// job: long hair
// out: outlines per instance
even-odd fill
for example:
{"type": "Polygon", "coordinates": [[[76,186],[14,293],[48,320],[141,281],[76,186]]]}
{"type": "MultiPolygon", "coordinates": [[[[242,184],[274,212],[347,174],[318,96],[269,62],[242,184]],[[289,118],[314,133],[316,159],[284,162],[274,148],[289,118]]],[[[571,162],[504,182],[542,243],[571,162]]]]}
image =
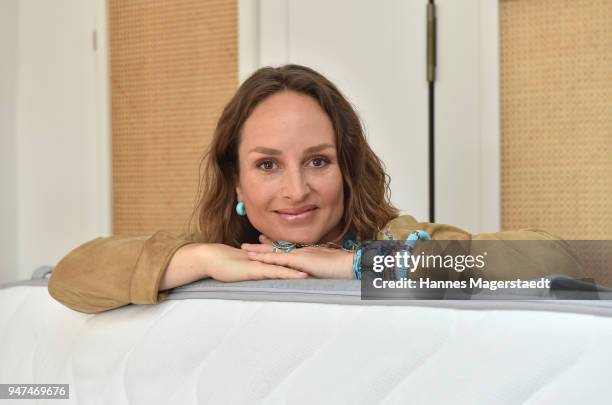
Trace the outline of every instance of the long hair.
{"type": "Polygon", "coordinates": [[[197,201],[190,219],[188,232],[198,241],[212,243],[221,243],[237,247],[246,242],[257,243],[258,233],[245,217],[238,216],[234,211],[237,200],[235,189],[238,176],[238,149],[242,127],[256,106],[269,96],[281,91],[292,91],[311,96],[329,116],[334,128],[338,160],[343,179],[344,211],[342,219],[343,234],[350,230],[362,239],[373,239],[378,231],[389,221],[398,216],[398,210],[390,202],[389,176],[385,173],[382,163],[367,143],[360,119],[351,105],[333,83],[317,72],[305,66],[291,64],[278,67],[263,67],[254,72],[240,87],[224,109],[219,119],[210,146],[202,158],[197,201]]]}

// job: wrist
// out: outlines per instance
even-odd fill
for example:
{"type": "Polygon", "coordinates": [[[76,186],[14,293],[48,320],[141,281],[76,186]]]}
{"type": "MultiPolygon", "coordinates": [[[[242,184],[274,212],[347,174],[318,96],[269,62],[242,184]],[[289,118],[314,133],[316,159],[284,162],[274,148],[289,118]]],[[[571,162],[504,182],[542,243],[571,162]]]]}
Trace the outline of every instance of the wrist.
{"type": "Polygon", "coordinates": [[[219,258],[219,253],[217,248],[218,244],[212,243],[199,243],[195,249],[194,255],[196,256],[200,266],[198,266],[198,273],[201,278],[214,278],[214,272],[218,267],[215,261],[219,258]]]}
{"type": "Polygon", "coordinates": [[[335,276],[332,276],[332,278],[343,279],[352,279],[354,278],[352,266],[354,252],[343,252],[341,260],[337,266],[335,266],[337,270],[335,276]]]}
{"type": "Polygon", "coordinates": [[[199,243],[189,243],[182,246],[175,251],[170,259],[168,264],[161,277],[158,287],[159,291],[167,290],[190,283],[199,279],[207,277],[204,271],[204,262],[201,256],[202,249],[206,245],[199,243]]]}
{"type": "Polygon", "coordinates": [[[346,269],[346,279],[354,279],[354,273],[353,266],[355,251],[354,251],[347,253],[347,264],[344,268],[346,269]]]}

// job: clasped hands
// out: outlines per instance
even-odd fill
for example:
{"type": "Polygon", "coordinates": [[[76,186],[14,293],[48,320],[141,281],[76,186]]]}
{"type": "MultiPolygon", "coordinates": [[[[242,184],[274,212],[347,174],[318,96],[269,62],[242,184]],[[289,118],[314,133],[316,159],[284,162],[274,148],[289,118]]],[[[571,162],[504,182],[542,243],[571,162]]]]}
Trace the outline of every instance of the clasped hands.
{"type": "Polygon", "coordinates": [[[348,252],[344,250],[324,247],[305,247],[294,250],[288,253],[281,252],[277,253],[273,253],[273,241],[264,235],[259,235],[260,244],[253,244],[243,243],[240,248],[246,252],[249,260],[257,261],[263,263],[284,267],[300,271],[308,274],[308,277],[336,279],[353,279],[354,275],[352,267],[353,263],[354,252],[348,252]]]}

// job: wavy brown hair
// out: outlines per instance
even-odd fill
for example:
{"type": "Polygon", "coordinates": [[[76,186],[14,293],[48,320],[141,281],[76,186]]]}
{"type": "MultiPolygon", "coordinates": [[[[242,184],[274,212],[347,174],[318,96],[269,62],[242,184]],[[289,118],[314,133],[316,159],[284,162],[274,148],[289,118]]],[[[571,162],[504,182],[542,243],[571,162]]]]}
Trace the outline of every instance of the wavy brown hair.
{"type": "Polygon", "coordinates": [[[381,161],[368,145],[360,119],[351,105],[334,84],[320,74],[308,67],[291,64],[278,67],[263,67],[254,72],[240,87],[224,109],[217,124],[211,143],[202,160],[197,202],[189,221],[188,233],[192,234],[195,240],[212,243],[222,243],[237,247],[244,242],[257,243],[258,232],[245,217],[238,216],[234,211],[237,200],[235,189],[238,173],[238,149],[242,127],[256,106],[269,96],[281,91],[293,91],[308,95],[315,99],[330,118],[334,129],[338,160],[343,179],[344,193],[343,234],[350,230],[362,239],[374,239],[378,231],[389,221],[398,216],[398,210],[390,202],[389,176],[385,172],[381,161]]]}

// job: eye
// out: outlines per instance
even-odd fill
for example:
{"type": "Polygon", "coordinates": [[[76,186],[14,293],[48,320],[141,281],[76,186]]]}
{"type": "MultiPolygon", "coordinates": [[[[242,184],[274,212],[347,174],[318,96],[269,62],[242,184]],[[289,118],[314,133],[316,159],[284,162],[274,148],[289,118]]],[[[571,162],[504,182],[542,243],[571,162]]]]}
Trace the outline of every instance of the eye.
{"type": "Polygon", "coordinates": [[[273,170],[275,167],[275,162],[274,162],[270,160],[266,160],[257,164],[257,167],[263,170],[268,171],[273,170]]]}
{"type": "Polygon", "coordinates": [[[330,163],[328,159],[321,157],[315,157],[317,158],[313,158],[310,162],[312,166],[317,167],[323,167],[330,163]]]}

